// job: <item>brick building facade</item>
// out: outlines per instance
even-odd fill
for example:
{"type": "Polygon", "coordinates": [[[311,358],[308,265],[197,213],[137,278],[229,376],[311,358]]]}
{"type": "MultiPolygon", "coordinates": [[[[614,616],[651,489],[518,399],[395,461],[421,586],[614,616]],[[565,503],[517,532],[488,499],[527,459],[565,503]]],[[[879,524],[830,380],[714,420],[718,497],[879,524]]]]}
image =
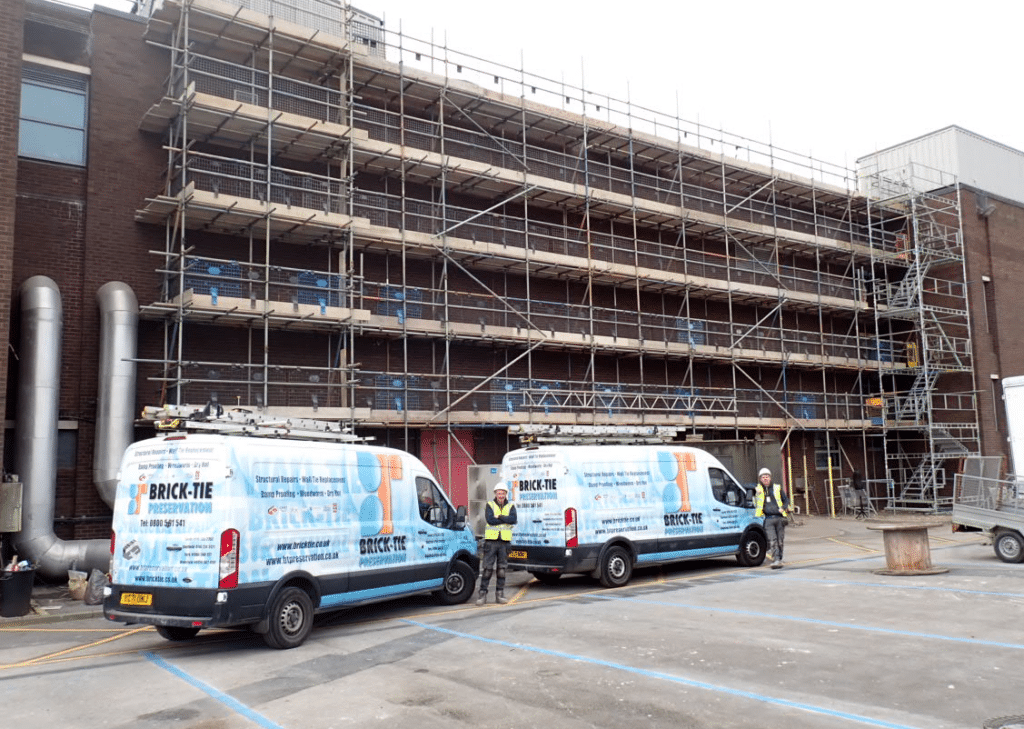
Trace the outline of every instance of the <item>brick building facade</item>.
{"type": "MultiPolygon", "coordinates": [[[[91,485],[98,365],[96,291],[110,280],[130,284],[140,302],[137,405],[203,403],[344,421],[377,441],[415,452],[440,474],[458,503],[466,498],[466,463],[495,463],[518,442],[507,431],[513,425],[679,425],[681,438],[777,442],[787,481],[811,511],[836,509],[834,484],[858,470],[881,485],[892,480],[910,508],[930,508],[956,461],[936,443],[955,441],[966,454],[1004,449],[989,374],[1023,372],[1016,291],[1022,205],[997,198],[988,217],[974,215],[974,192],[954,184],[927,196],[864,197],[855,188],[856,174],[836,168],[829,179],[781,167],[724,157],[708,140],[685,136],[680,122],[668,139],[588,117],[586,93],[566,92],[581,110],[565,110],[527,81],[510,94],[414,67],[430,46],[397,45],[344,36],[344,25],[315,28],[327,16],[275,21],[247,7],[236,14],[214,0],[164,1],[150,18],[99,8],[91,12],[39,0],[13,0],[0,35],[0,141],[0,256],[0,322],[13,344],[1,356],[9,434],[15,422],[19,286],[32,275],[47,275],[60,287],[64,313],[60,398],[63,457],[58,475],[55,529],[62,539],[103,537],[109,510],[91,485]],[[87,79],[87,164],[18,155],[19,99],[25,64],[87,79]],[[918,329],[921,313],[951,310],[935,338],[918,329]],[[922,268],[942,286],[905,290],[922,268]],[[907,490],[916,478],[922,499],[907,490]]],[[[489,66],[477,77],[500,79],[489,66]]],[[[8,437],[4,464],[13,470],[8,437]]]]}

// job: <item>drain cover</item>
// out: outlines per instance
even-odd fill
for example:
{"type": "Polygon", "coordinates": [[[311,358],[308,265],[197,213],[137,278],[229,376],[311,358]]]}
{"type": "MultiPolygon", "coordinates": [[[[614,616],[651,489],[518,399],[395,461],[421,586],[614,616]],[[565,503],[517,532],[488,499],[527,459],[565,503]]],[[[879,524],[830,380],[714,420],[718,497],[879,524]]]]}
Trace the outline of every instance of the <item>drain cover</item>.
{"type": "Polygon", "coordinates": [[[1024,729],[1024,715],[1015,715],[996,718],[987,720],[983,725],[983,729],[1024,729]]]}

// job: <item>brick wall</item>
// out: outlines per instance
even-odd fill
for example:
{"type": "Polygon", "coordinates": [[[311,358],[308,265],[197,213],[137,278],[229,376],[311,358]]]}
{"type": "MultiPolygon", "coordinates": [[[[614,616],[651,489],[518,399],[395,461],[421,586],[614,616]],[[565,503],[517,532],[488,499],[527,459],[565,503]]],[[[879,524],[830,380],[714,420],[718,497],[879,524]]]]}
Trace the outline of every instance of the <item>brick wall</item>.
{"type": "MultiPolygon", "coordinates": [[[[101,285],[117,279],[130,285],[143,305],[155,297],[160,260],[147,251],[163,248],[163,231],[135,223],[134,210],[142,206],[145,196],[160,192],[165,159],[159,140],[145,137],[138,129],[141,118],[152,102],[160,97],[168,64],[160,52],[142,43],[143,22],[137,17],[101,10],[92,14],[87,168],[23,160],[16,166],[18,187],[12,280],[15,295],[23,280],[40,273],[53,279],[61,291],[64,325],[60,379],[60,418],[77,423],[77,451],[75,467],[58,470],[55,532],[63,539],[109,536],[109,510],[94,487],[92,471],[98,380],[99,312],[95,296],[101,285]]],[[[1,33],[19,32],[22,24],[5,22],[1,33]]],[[[17,379],[16,365],[11,371],[12,385],[17,379]]],[[[10,295],[3,297],[4,306],[12,300],[10,295]]],[[[0,316],[5,326],[10,316],[0,316]]],[[[3,50],[12,45],[5,39],[3,50]]],[[[0,175],[9,173],[5,165],[0,175]]]]}
{"type": "MultiPolygon", "coordinates": [[[[24,14],[24,0],[9,0],[3,4],[3,20],[0,24],[0,351],[0,376],[5,378],[4,386],[0,387],[0,413],[6,413],[10,389],[7,379],[9,347],[5,345],[11,337],[10,326],[14,293],[12,289],[12,271],[14,252],[18,167],[13,161],[17,159],[22,47],[22,33],[24,14]]],[[[0,438],[0,456],[4,446],[0,438]]]]}
{"type": "Polygon", "coordinates": [[[1007,201],[988,197],[995,209],[987,218],[978,214],[974,190],[965,189],[962,197],[964,238],[967,255],[967,275],[972,324],[972,333],[983,455],[1009,455],[1005,417],[1000,387],[993,388],[992,374],[1004,377],[1024,374],[1024,321],[1020,314],[1024,304],[1024,290],[1021,285],[1024,275],[1024,207],[1007,201]]]}

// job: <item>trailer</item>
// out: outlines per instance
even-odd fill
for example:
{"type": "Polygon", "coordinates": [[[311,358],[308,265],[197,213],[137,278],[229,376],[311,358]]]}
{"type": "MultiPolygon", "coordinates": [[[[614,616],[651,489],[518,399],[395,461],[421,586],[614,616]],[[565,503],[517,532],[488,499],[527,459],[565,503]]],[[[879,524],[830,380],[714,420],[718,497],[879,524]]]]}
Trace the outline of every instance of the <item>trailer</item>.
{"type": "Polygon", "coordinates": [[[955,476],[952,512],[953,531],[982,531],[989,536],[997,556],[1006,563],[1024,563],[1024,376],[1003,378],[1003,398],[1009,445],[1010,461],[1007,475],[1001,479],[1002,457],[974,457],[965,459],[963,472],[955,476]]]}
{"type": "Polygon", "coordinates": [[[955,475],[952,521],[954,531],[984,531],[991,539],[996,555],[1006,563],[1021,563],[1024,559],[1024,496],[1020,482],[1015,479],[1003,479],[989,478],[969,472],[966,464],[964,473],[955,475]]]}

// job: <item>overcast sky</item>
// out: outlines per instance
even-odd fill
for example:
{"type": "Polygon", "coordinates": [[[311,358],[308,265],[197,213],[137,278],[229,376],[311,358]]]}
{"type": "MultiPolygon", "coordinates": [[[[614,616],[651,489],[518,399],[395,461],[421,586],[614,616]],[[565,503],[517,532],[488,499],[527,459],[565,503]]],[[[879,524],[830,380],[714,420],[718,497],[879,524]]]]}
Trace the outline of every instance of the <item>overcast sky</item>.
{"type": "MultiPolygon", "coordinates": [[[[353,5],[384,19],[387,27],[449,48],[597,92],[676,115],[688,120],[851,168],[858,157],[953,124],[1018,149],[1024,149],[1024,98],[1019,89],[1024,4],[1015,0],[929,0],[859,0],[855,4],[816,0],[730,0],[693,2],[689,0],[512,0],[360,0],[353,5]]],[[[101,0],[97,3],[124,10],[131,5],[124,0],[101,0]]]]}

